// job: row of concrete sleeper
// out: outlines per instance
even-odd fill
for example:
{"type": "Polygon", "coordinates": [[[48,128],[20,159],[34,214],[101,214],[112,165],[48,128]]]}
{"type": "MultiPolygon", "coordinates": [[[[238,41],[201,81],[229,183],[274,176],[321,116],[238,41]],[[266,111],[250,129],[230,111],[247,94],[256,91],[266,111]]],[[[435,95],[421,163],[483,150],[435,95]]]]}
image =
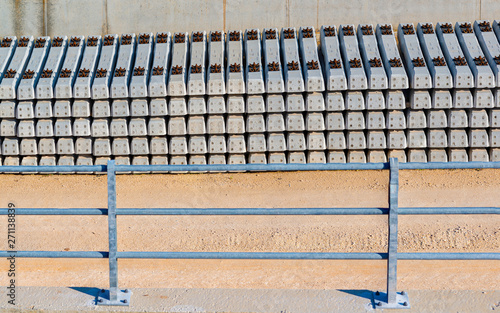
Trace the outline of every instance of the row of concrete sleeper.
{"type": "Polygon", "coordinates": [[[429,23],[399,25],[396,36],[391,25],[355,25],[324,26],[317,32],[311,27],[238,31],[222,31],[183,33],[133,34],[81,37],[4,37],[0,45],[0,132],[1,160],[4,165],[79,165],[104,164],[111,158],[122,164],[208,164],[366,162],[384,162],[392,156],[406,162],[500,161],[500,74],[500,28],[498,22],[477,21],[473,23],[439,23],[435,26],[429,23]]]}

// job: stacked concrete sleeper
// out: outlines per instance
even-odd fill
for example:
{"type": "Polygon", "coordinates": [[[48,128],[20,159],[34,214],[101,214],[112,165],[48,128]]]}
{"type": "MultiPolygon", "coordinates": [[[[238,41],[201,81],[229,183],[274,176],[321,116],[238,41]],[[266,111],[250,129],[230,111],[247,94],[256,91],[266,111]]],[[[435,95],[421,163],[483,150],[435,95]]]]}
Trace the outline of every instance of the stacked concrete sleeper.
{"type": "Polygon", "coordinates": [[[256,29],[183,33],[148,33],[81,37],[4,37],[0,46],[0,126],[1,162],[5,165],[78,165],[104,164],[112,158],[119,164],[199,164],[385,162],[391,157],[410,162],[500,161],[500,31],[500,23],[482,20],[474,22],[401,24],[395,29],[391,24],[323,26],[317,31],[312,27],[256,29]]]}

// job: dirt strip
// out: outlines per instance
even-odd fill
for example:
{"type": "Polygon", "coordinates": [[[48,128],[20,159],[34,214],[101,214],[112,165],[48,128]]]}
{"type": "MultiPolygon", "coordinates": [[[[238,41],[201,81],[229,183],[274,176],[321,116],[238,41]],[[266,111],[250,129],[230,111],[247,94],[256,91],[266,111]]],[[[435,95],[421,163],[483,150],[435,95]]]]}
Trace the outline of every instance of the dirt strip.
{"type": "MultiPolygon", "coordinates": [[[[383,252],[387,250],[387,216],[118,216],[119,251],[242,251],[383,252]]],[[[388,193],[388,171],[335,171],[329,172],[254,173],[187,174],[183,175],[121,175],[117,177],[118,207],[142,208],[265,207],[387,207],[388,193]]],[[[383,288],[385,284],[385,261],[259,261],[235,260],[119,260],[120,281],[128,287],[189,288],[300,288],[326,289],[337,288],[383,288]]],[[[430,216],[399,216],[399,252],[500,252],[500,217],[496,215],[434,215],[430,216]]],[[[416,170],[400,172],[400,206],[497,206],[500,202],[500,170],[416,170]]],[[[0,206],[5,207],[10,203],[20,207],[106,207],[106,177],[91,175],[0,175],[0,206]]],[[[105,216],[17,216],[17,250],[107,251],[107,220],[105,216]]],[[[500,261],[399,261],[400,287],[408,289],[500,289],[500,261]]],[[[107,260],[55,259],[18,259],[21,286],[102,286],[107,284],[107,260]]],[[[0,284],[6,285],[7,262],[3,259],[0,263],[0,284]]],[[[0,236],[5,239],[7,221],[3,215],[0,219],[0,236]]],[[[0,242],[0,250],[6,250],[5,240],[0,242]]]]}

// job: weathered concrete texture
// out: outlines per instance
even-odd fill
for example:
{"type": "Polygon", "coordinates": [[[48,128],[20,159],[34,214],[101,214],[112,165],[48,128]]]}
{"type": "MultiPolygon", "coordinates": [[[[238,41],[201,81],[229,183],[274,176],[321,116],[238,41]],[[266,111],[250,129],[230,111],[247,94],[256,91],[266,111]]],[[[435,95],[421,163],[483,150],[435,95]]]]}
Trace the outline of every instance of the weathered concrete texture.
{"type": "Polygon", "coordinates": [[[169,0],[153,1],[121,0],[107,0],[108,33],[149,32],[162,32],[166,31],[175,32],[185,31],[214,30],[218,30],[223,28],[223,20],[222,16],[223,8],[223,1],[192,0],[188,1],[169,0]]]}
{"type": "Polygon", "coordinates": [[[0,18],[1,22],[0,27],[0,34],[4,36],[7,35],[15,35],[19,36],[26,35],[40,36],[45,33],[44,26],[44,0],[0,0],[0,18]]]}
{"type": "Polygon", "coordinates": [[[47,33],[53,36],[59,36],[63,35],[70,36],[82,35],[86,36],[100,34],[108,34],[108,29],[106,11],[106,2],[93,0],[51,0],[47,2],[47,33]]]}
{"type": "Polygon", "coordinates": [[[500,3],[496,0],[481,0],[480,2],[481,6],[480,7],[481,9],[480,14],[482,19],[488,19],[492,21],[494,20],[498,20],[500,19],[499,15],[499,11],[500,3]]]}
{"type": "MultiPolygon", "coordinates": [[[[1,295],[0,312],[15,312],[27,310],[31,312],[104,312],[108,311],[133,312],[271,312],[312,312],[316,313],[329,312],[375,312],[372,299],[372,292],[368,290],[314,290],[256,289],[133,289],[129,307],[114,307],[96,306],[95,303],[99,288],[64,288],[22,287],[17,289],[17,311],[7,305],[4,288],[2,288],[1,295]]],[[[492,312],[500,309],[500,291],[433,291],[409,290],[411,308],[406,310],[389,310],[394,313],[403,312],[407,313],[426,312],[455,312],[470,313],[492,312]]]]}
{"type": "Polygon", "coordinates": [[[31,0],[0,0],[0,17],[2,21],[0,28],[0,35],[20,35],[29,34],[37,36],[44,35],[85,35],[115,33],[140,32],[218,30],[276,27],[301,26],[312,26],[319,27],[326,24],[391,23],[395,25],[400,23],[473,21],[477,19],[497,19],[500,14],[500,3],[495,0],[419,0],[402,2],[397,0],[347,1],[315,0],[311,1],[293,0],[190,0],[186,1],[168,0],[31,0]]]}
{"type": "MultiPolygon", "coordinates": [[[[343,1],[318,0],[319,4],[317,26],[325,24],[349,24],[370,23],[374,24],[381,23],[392,23],[395,28],[399,23],[440,22],[473,21],[480,18],[479,3],[482,1],[458,0],[454,1],[446,0],[420,0],[412,1],[382,0],[364,1],[366,0],[343,1]]],[[[497,15],[500,11],[500,6],[497,1],[495,10],[497,15]]]]}
{"type": "Polygon", "coordinates": [[[224,19],[225,23],[224,27],[228,30],[235,30],[239,29],[244,30],[248,28],[260,28],[260,29],[273,27],[280,28],[289,25],[287,17],[288,13],[287,5],[288,7],[287,1],[252,0],[230,0],[226,1],[224,11],[219,16],[224,19]]]}

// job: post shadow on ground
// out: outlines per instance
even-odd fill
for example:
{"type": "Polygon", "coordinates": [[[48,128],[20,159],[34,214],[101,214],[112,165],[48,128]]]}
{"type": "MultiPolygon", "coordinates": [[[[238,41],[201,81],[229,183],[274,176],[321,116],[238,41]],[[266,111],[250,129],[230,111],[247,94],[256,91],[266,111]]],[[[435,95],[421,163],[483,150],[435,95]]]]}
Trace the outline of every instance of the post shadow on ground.
{"type": "Polygon", "coordinates": [[[373,291],[367,290],[363,290],[345,289],[339,289],[338,291],[346,293],[357,297],[364,298],[370,300],[370,302],[373,308],[375,308],[375,304],[373,296],[373,291]]]}
{"type": "Polygon", "coordinates": [[[69,287],[69,288],[74,290],[91,296],[94,297],[95,304],[97,305],[97,300],[99,293],[101,289],[93,287],[69,287]]]}

